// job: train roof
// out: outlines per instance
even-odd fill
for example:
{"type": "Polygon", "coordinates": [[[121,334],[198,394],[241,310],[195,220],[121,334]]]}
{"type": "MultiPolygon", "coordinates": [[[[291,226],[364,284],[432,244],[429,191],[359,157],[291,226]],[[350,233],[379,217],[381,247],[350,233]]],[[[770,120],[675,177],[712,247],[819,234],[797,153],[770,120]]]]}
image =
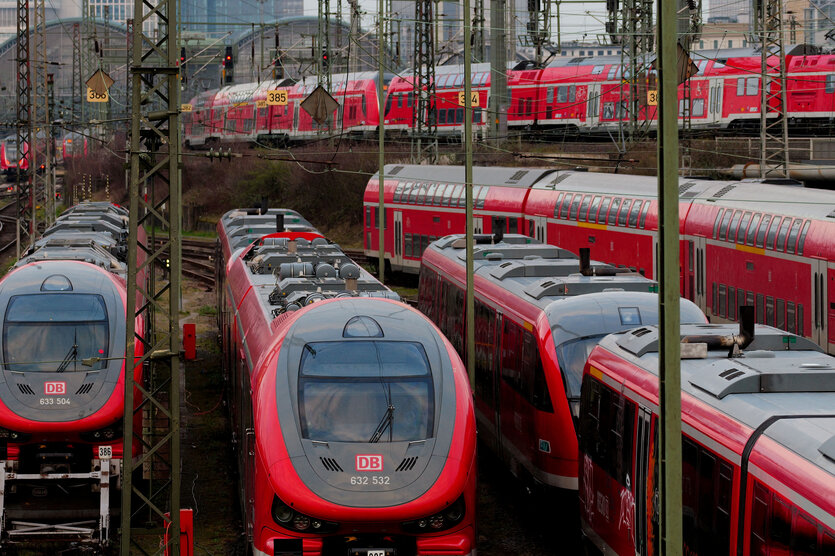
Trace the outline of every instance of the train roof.
{"type": "Polygon", "coordinates": [[[230,252],[241,248],[266,235],[277,232],[277,216],[283,216],[283,230],[317,232],[311,223],[294,210],[281,208],[270,208],[264,213],[258,208],[231,209],[221,217],[220,224],[229,244],[230,252]]]}
{"type": "MultiPolygon", "coordinates": [[[[485,167],[473,167],[473,185],[480,186],[501,186],[527,188],[554,172],[554,169],[540,168],[485,167]]],[[[409,165],[392,165],[385,165],[385,176],[387,180],[395,178],[401,181],[413,180],[418,181],[452,183],[465,184],[465,166],[409,165]]],[[[379,172],[373,176],[379,180],[379,172]]]]}
{"type": "Polygon", "coordinates": [[[714,203],[718,206],[817,219],[835,221],[835,195],[831,190],[827,190],[794,186],[762,183],[762,179],[737,182],[710,182],[713,184],[706,188],[695,198],[708,203],[714,203]]]}
{"type": "MultiPolygon", "coordinates": [[[[753,342],[736,357],[728,357],[728,347],[718,351],[708,351],[705,358],[681,359],[681,389],[691,396],[753,429],[765,424],[769,419],[781,416],[795,417],[788,420],[779,420],[765,430],[765,435],[834,475],[835,469],[835,358],[823,353],[819,347],[809,340],[772,327],[756,325],[753,342]]],[[[654,326],[645,326],[631,331],[608,336],[601,341],[600,346],[654,376],[658,376],[658,329],[654,326]]],[[[716,325],[681,325],[681,336],[731,336],[739,333],[739,327],[731,324],[716,325]]]]}

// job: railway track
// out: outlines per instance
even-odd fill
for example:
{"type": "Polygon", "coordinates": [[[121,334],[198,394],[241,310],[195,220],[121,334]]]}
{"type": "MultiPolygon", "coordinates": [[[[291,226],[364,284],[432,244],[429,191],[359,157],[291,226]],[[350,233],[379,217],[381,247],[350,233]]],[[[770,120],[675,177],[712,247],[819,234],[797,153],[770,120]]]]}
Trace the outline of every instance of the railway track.
{"type": "MultiPolygon", "coordinates": [[[[216,240],[212,239],[182,238],[182,275],[199,282],[212,290],[216,286],[214,261],[216,254],[216,240]]],[[[155,238],[157,248],[164,242],[166,238],[155,238]]]]}

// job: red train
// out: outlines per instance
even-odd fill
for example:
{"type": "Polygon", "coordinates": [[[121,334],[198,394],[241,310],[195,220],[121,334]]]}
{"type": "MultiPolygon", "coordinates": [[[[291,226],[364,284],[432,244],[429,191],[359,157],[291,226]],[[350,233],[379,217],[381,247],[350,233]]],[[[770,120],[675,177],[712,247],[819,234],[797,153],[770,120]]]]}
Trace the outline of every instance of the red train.
{"type": "Polygon", "coordinates": [[[16,177],[19,166],[24,175],[28,168],[28,157],[22,156],[22,153],[27,151],[24,144],[24,149],[19,149],[16,136],[10,136],[0,140],[0,170],[5,174],[7,181],[13,181],[16,177]]]}
{"type": "Polygon", "coordinates": [[[61,156],[65,165],[75,160],[84,160],[88,155],[88,138],[84,132],[68,132],[61,140],[61,156]]]}
{"type": "MultiPolygon", "coordinates": [[[[234,250],[226,265],[220,309],[225,366],[229,371],[234,434],[240,456],[241,499],[248,541],[254,555],[286,554],[311,556],[326,553],[362,556],[475,555],[476,441],[472,397],[465,369],[451,345],[425,316],[398,301],[394,294],[317,233],[284,231],[266,235],[243,249],[234,250]]],[[[221,243],[237,223],[235,217],[222,219],[217,228],[221,243]]]]}
{"type": "MultiPolygon", "coordinates": [[[[135,380],[141,380],[142,367],[125,371],[125,313],[133,315],[133,307],[126,307],[126,248],[129,215],[123,208],[107,203],[87,203],[68,209],[0,282],[0,311],[3,334],[2,352],[4,379],[0,385],[0,454],[3,460],[0,472],[0,542],[6,544],[30,540],[69,541],[106,545],[111,538],[112,514],[119,506],[123,451],[124,373],[133,371],[135,380]]],[[[137,318],[136,328],[141,334],[145,320],[137,318]]],[[[134,421],[135,434],[141,434],[141,420],[134,421]]],[[[137,342],[136,357],[142,354],[142,344],[137,342]]],[[[136,391],[137,405],[142,400],[136,391]]]]}
{"type": "MultiPolygon", "coordinates": [[[[771,327],[753,325],[753,320],[739,331],[728,325],[681,326],[681,339],[698,349],[681,362],[683,489],[683,539],[685,554],[737,555],[796,554],[819,556],[835,554],[835,380],[833,360],[810,341],[771,327]],[[729,357],[729,347],[735,344],[742,352],[729,357]]],[[[659,494],[658,329],[646,325],[626,333],[606,336],[590,355],[583,377],[579,435],[581,457],[579,495],[583,533],[604,554],[659,555],[659,494]]]]}
{"type": "MultiPolygon", "coordinates": [[[[715,181],[681,178],[680,185],[681,296],[695,302],[714,322],[735,321],[739,305],[755,305],[757,323],[772,325],[811,339],[835,354],[835,246],[830,239],[835,236],[835,192],[764,183],[759,180],[715,181]]],[[[594,259],[640,272],[650,278],[656,276],[657,212],[657,183],[654,177],[603,174],[535,168],[474,168],[474,227],[477,232],[494,233],[496,217],[502,218],[504,232],[518,232],[574,251],[588,246],[594,259]]],[[[435,238],[464,231],[464,167],[389,165],[385,171],[385,257],[392,269],[416,273],[425,247],[435,238]]],[[[371,177],[364,195],[364,242],[366,254],[376,258],[378,246],[377,210],[378,198],[378,177],[371,177]]]]}
{"type": "MultiPolygon", "coordinates": [[[[478,236],[474,251],[475,331],[475,407],[480,439],[524,482],[577,491],[577,448],[575,426],[579,411],[581,374],[587,355],[603,336],[640,325],[657,323],[657,306],[656,283],[633,273],[620,274],[610,265],[584,263],[566,250],[511,233],[496,242],[489,236],[478,236]]],[[[451,235],[432,243],[423,255],[419,289],[419,308],[438,325],[462,357],[466,360],[465,331],[466,314],[465,305],[466,271],[464,258],[465,236],[451,235]]],[[[690,301],[681,300],[682,322],[705,323],[705,317],[690,301]]]]}
{"type": "MultiPolygon", "coordinates": [[[[310,77],[298,83],[273,81],[236,85],[200,94],[191,101],[192,111],[183,114],[185,142],[193,146],[223,142],[283,143],[289,141],[304,141],[334,134],[364,134],[376,131],[379,119],[375,72],[333,76],[330,92],[341,104],[328,124],[317,126],[299,104],[317,85],[310,77]],[[268,90],[284,91],[286,105],[266,105],[268,90]]],[[[629,68],[622,65],[620,56],[559,58],[543,68],[533,68],[526,62],[508,70],[509,101],[506,121],[510,130],[525,133],[535,130],[548,134],[608,134],[630,120],[629,68]]],[[[689,116],[692,130],[757,130],[760,122],[760,54],[752,49],[733,49],[719,52],[713,57],[693,53],[695,72],[687,83],[679,86],[679,117],[689,116]]],[[[787,53],[786,108],[794,132],[812,132],[830,129],[835,96],[835,54],[807,55],[801,47],[787,53]]],[[[435,69],[435,101],[438,135],[460,138],[464,128],[464,111],[458,100],[464,89],[463,66],[440,66],[435,69]]],[[[405,133],[413,128],[415,106],[413,76],[399,77],[386,74],[383,79],[387,87],[384,116],[388,132],[405,133]]],[[[486,130],[491,70],[484,63],[472,67],[472,86],[478,102],[473,105],[473,121],[476,132],[486,130]]],[[[637,118],[653,130],[657,119],[656,106],[645,104],[637,118]]],[[[657,87],[654,69],[638,87],[642,96],[657,87]]],[[[773,69],[779,62],[773,56],[768,63],[773,69]]]]}

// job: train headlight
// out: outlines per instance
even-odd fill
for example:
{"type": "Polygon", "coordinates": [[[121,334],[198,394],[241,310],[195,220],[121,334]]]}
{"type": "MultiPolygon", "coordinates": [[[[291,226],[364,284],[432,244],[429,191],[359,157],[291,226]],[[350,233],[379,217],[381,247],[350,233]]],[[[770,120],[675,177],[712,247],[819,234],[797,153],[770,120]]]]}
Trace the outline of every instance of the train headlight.
{"type": "Polygon", "coordinates": [[[463,494],[451,505],[443,511],[424,518],[412,521],[403,522],[401,527],[410,532],[419,533],[429,531],[439,531],[448,529],[460,523],[466,513],[466,511],[463,494]]]}
{"type": "Polygon", "coordinates": [[[28,441],[31,435],[24,433],[19,432],[4,428],[0,428],[0,442],[24,442],[28,441]]]}
{"type": "Polygon", "coordinates": [[[122,423],[120,421],[108,427],[100,429],[80,433],[80,438],[86,442],[98,443],[105,442],[111,442],[122,438],[122,423]]]}
{"type": "Polygon", "coordinates": [[[275,495],[272,506],[272,516],[275,522],[289,530],[300,532],[330,533],[335,531],[339,527],[338,523],[316,519],[293,509],[275,495]]]}

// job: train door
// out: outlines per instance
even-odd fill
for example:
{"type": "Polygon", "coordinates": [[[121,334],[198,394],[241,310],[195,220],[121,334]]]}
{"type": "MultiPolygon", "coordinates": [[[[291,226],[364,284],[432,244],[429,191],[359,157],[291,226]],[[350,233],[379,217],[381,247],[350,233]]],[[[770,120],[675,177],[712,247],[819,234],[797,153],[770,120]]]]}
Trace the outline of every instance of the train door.
{"type": "Polygon", "coordinates": [[[695,289],[693,302],[704,312],[707,313],[706,287],[705,286],[706,281],[705,256],[705,237],[695,237],[693,243],[695,251],[694,255],[695,263],[695,289]]]}
{"type": "Polygon", "coordinates": [[[547,243],[547,218],[538,216],[533,218],[529,221],[530,229],[530,236],[535,238],[543,243],[547,243]]]}
{"type": "MultiPolygon", "coordinates": [[[[828,331],[828,343],[827,352],[832,353],[835,351],[835,302],[832,301],[835,300],[835,265],[831,261],[828,265],[827,280],[828,285],[826,294],[823,303],[827,310],[828,316],[826,324],[828,331]]],[[[822,336],[826,337],[826,330],[822,336]]]]}
{"type": "Polygon", "coordinates": [[[689,300],[693,301],[695,297],[695,245],[693,240],[686,240],[680,243],[683,247],[682,265],[681,274],[682,278],[681,289],[682,296],[689,300]]]}
{"type": "Polygon", "coordinates": [[[831,352],[830,346],[835,340],[832,336],[835,331],[835,310],[827,301],[835,298],[835,268],[827,268],[827,262],[815,260],[812,264],[813,288],[812,286],[813,300],[812,330],[811,339],[831,352]]]}
{"type": "Polygon", "coordinates": [[[481,234],[483,231],[483,225],[482,218],[480,217],[474,217],[473,220],[473,233],[476,234],[481,234]]]}
{"type": "Polygon", "coordinates": [[[403,243],[402,220],[402,211],[394,210],[394,237],[393,256],[392,265],[400,266],[403,262],[403,243]]]}
{"type": "Polygon", "coordinates": [[[635,507],[634,520],[635,542],[635,555],[640,556],[647,556],[647,551],[646,543],[647,539],[647,510],[647,477],[649,456],[650,434],[650,420],[651,414],[649,410],[639,406],[638,411],[635,457],[634,466],[634,493],[635,507]]]}
{"type": "Polygon", "coordinates": [[[600,84],[593,84],[589,86],[587,100],[587,127],[593,127],[597,126],[599,122],[598,115],[598,109],[600,97],[600,84]]]}

